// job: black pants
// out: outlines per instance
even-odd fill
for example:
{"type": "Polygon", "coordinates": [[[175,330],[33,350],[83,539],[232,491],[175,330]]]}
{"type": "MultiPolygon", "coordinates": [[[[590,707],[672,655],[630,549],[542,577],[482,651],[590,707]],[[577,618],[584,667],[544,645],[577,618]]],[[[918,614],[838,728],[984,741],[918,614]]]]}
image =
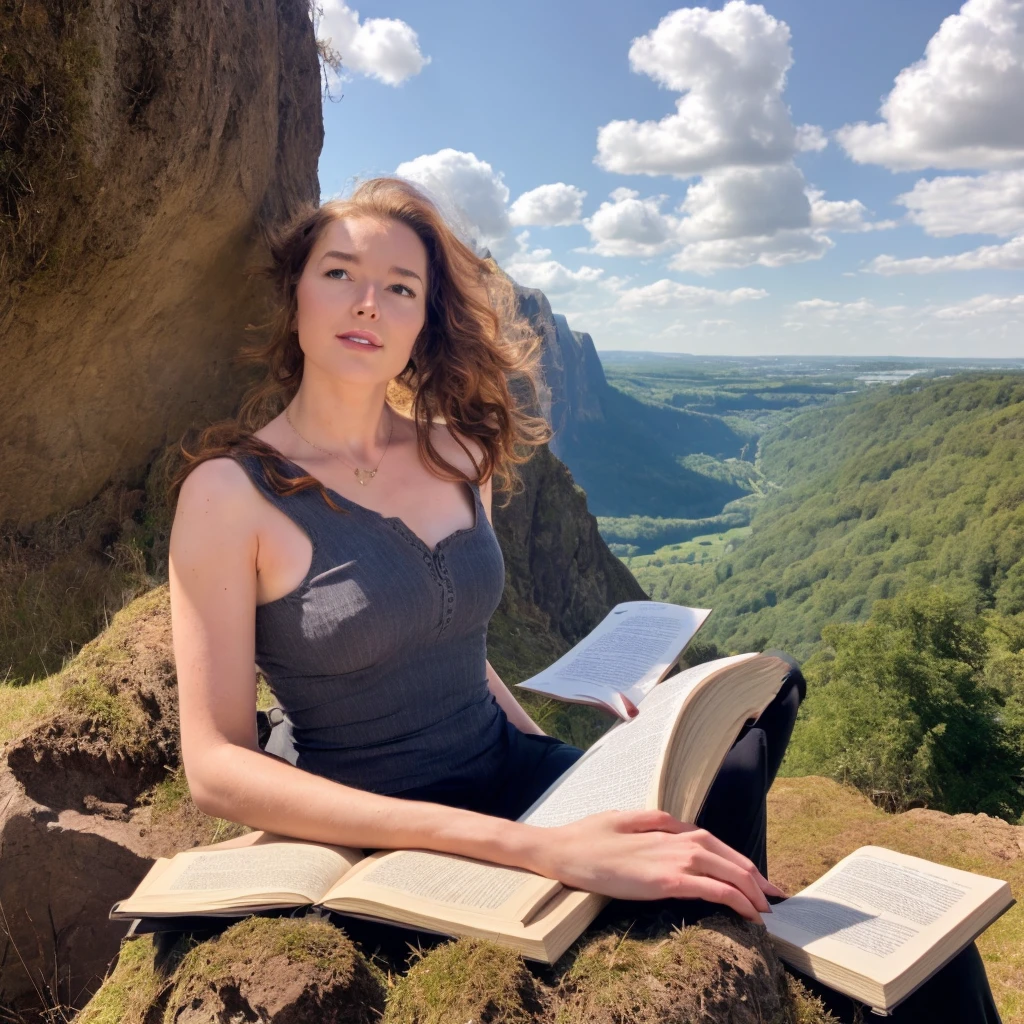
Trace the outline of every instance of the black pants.
{"type": "MultiPolygon", "coordinates": [[[[795,723],[798,708],[807,686],[796,662],[783,655],[791,667],[776,697],[753,725],[744,728],[724,760],[696,822],[753,861],[767,877],[766,796],[778,772],[795,723]]],[[[999,1024],[1000,1020],[979,953],[973,943],[893,1011],[892,1020],[905,1024],[999,1024]]],[[[517,818],[582,752],[572,746],[547,737],[526,736],[514,730],[504,773],[476,798],[459,801],[461,805],[511,819],[517,818]]],[[[666,900],[655,903],[612,901],[597,923],[609,923],[632,917],[665,923],[691,923],[710,914],[723,912],[722,906],[697,900],[666,900]]],[[[870,1014],[866,1007],[799,973],[800,980],[842,1021],[851,1024],[870,1014]]],[[[400,795],[448,802],[440,792],[427,788],[400,795]]]]}

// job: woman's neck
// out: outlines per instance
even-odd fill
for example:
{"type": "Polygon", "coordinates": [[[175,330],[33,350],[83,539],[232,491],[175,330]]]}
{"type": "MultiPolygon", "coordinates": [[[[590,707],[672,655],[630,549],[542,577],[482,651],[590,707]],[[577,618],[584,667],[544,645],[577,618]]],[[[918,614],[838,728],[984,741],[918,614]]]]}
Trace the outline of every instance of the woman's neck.
{"type": "Polygon", "coordinates": [[[355,386],[333,382],[329,385],[305,378],[287,409],[287,418],[300,440],[318,450],[338,454],[360,464],[374,463],[387,445],[393,426],[391,419],[395,414],[385,405],[387,384],[355,386]]]}

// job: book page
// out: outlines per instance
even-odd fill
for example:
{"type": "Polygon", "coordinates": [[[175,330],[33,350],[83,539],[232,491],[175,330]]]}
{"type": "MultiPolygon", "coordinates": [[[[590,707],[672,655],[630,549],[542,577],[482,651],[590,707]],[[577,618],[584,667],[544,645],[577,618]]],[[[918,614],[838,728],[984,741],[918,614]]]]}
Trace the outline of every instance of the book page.
{"type": "Polygon", "coordinates": [[[236,849],[190,851],[178,854],[160,876],[158,887],[150,887],[146,893],[148,900],[163,894],[194,894],[232,891],[246,894],[289,893],[310,903],[317,903],[331,886],[360,859],[357,854],[347,858],[340,848],[293,842],[273,842],[236,849]]]}
{"type": "Polygon", "coordinates": [[[654,806],[665,751],[684,703],[697,686],[715,672],[755,655],[742,655],[700,665],[671,677],[654,689],[643,705],[638,716],[611,729],[534,804],[519,820],[531,825],[557,827],[603,811],[647,809],[654,806]]]}
{"type": "Polygon", "coordinates": [[[522,923],[562,888],[561,883],[523,870],[435,852],[413,850],[373,856],[327,893],[323,903],[330,905],[340,899],[367,898],[367,888],[376,887],[388,890],[389,895],[379,901],[397,904],[394,893],[402,893],[419,903],[439,904],[522,923]]]}
{"type": "Polygon", "coordinates": [[[881,849],[867,847],[847,857],[806,890],[776,906],[766,924],[770,933],[809,951],[884,981],[897,975],[995,891],[1003,883],[881,849]],[[850,947],[847,957],[834,946],[850,947]]]}
{"type": "Polygon", "coordinates": [[[542,672],[517,685],[530,690],[565,699],[594,698],[605,701],[617,692],[623,692],[637,705],[656,685],[706,619],[710,611],[650,601],[637,601],[618,604],[593,631],[565,655],[542,672]]]}

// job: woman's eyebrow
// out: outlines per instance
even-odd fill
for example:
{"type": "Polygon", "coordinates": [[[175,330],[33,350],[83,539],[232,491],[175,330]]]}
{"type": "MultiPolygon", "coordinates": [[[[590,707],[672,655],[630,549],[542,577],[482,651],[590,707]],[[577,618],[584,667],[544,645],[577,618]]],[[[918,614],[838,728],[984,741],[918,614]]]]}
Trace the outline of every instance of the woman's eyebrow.
{"type": "Polygon", "coordinates": [[[396,266],[391,267],[389,272],[397,274],[406,277],[414,278],[422,283],[422,279],[419,274],[411,270],[396,266]]]}
{"type": "MultiPolygon", "coordinates": [[[[321,260],[331,257],[350,262],[358,265],[362,260],[356,255],[335,250],[331,250],[324,253],[321,260]]],[[[418,273],[409,269],[397,266],[392,266],[388,272],[407,277],[414,278],[422,283],[422,279],[418,273]]]]}
{"type": "Polygon", "coordinates": [[[321,260],[331,257],[337,258],[343,260],[357,264],[361,262],[359,257],[353,254],[343,252],[335,250],[331,250],[324,253],[321,260]]]}

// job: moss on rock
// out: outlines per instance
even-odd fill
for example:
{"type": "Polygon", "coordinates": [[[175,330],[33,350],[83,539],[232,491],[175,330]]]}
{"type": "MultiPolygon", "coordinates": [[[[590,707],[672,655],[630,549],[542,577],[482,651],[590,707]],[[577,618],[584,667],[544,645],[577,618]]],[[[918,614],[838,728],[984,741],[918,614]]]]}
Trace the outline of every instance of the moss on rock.
{"type": "Polygon", "coordinates": [[[617,931],[590,938],[574,951],[555,991],[552,1020],[557,1024],[736,1024],[826,1024],[828,1018],[815,1011],[814,1002],[792,979],[787,978],[764,930],[733,918],[717,915],[694,926],[675,928],[660,937],[639,940],[617,931]]]}
{"type": "Polygon", "coordinates": [[[541,990],[522,958],[515,952],[481,940],[463,939],[438,946],[417,960],[405,976],[398,980],[389,996],[382,1024],[527,1024],[538,1019],[541,990]]]}
{"type": "Polygon", "coordinates": [[[174,975],[173,984],[163,1011],[163,1024],[204,1024],[219,1020],[272,1021],[276,1024],[302,1024],[314,1020],[321,1024],[371,1024],[379,1021],[384,1005],[384,986],[380,973],[357,950],[344,931],[321,919],[281,919],[253,917],[232,926],[219,936],[196,945],[185,956],[174,975]]]}
{"type": "Polygon", "coordinates": [[[78,205],[100,184],[87,155],[88,82],[99,62],[96,44],[81,27],[89,7],[88,0],[66,0],[58,5],[28,0],[0,6],[0,118],[4,126],[4,148],[0,156],[0,283],[18,282],[44,270],[59,269],[76,250],[66,221],[76,218],[78,205]]]}
{"type": "Polygon", "coordinates": [[[75,1019],[76,1024],[154,1024],[159,1015],[159,1006],[169,987],[172,973],[192,942],[184,938],[171,944],[169,948],[163,948],[155,942],[151,935],[123,942],[116,965],[88,1004],[75,1019]]]}
{"type": "Polygon", "coordinates": [[[180,764],[176,680],[171,641],[170,612],[166,585],[144,594],[114,616],[109,628],[89,644],[57,675],[53,689],[54,703],[39,725],[11,744],[7,758],[9,767],[31,798],[52,808],[80,807],[86,797],[133,806],[144,791],[166,778],[166,766],[180,764]]]}

